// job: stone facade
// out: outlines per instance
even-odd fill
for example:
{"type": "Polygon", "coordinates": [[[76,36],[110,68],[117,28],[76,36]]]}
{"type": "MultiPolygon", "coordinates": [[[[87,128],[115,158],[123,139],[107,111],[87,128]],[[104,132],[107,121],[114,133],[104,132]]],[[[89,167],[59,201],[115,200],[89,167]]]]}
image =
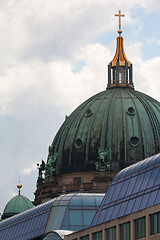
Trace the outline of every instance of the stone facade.
{"type": "Polygon", "coordinates": [[[160,205],[156,205],[137,212],[113,220],[87,229],[79,231],[67,236],[65,236],[64,240],[78,240],[82,239],[83,236],[85,236],[89,235],[89,240],[93,240],[93,235],[94,233],[102,231],[102,239],[104,240],[108,240],[107,237],[106,230],[113,227],[116,227],[116,240],[120,240],[120,226],[125,223],[130,223],[130,240],[134,240],[137,239],[135,235],[135,223],[136,219],[145,218],[145,237],[141,238],[141,239],[146,240],[159,240],[160,238],[160,233],[159,233],[152,235],[151,234],[151,214],[157,213],[160,209],[160,205]]]}
{"type": "Polygon", "coordinates": [[[45,202],[62,194],[70,193],[75,192],[80,192],[105,193],[114,177],[117,173],[118,172],[113,172],[109,173],[103,172],[89,171],[91,172],[79,172],[67,174],[60,174],[56,176],[53,178],[46,178],[43,183],[43,184],[37,186],[37,188],[35,192],[35,199],[34,204],[37,205],[41,203],[45,202]]]}

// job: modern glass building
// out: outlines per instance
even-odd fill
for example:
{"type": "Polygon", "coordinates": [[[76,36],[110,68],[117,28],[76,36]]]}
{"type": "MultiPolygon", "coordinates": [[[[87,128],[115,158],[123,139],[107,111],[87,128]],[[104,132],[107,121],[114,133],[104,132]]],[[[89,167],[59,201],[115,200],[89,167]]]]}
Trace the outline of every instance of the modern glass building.
{"type": "Polygon", "coordinates": [[[50,239],[49,236],[54,234],[49,233],[54,230],[66,230],[75,231],[83,229],[89,227],[94,216],[105,194],[79,193],[74,193],[70,194],[62,195],[50,201],[44,203],[26,211],[9,218],[0,222],[0,240],[7,240],[14,239],[18,240],[37,239],[42,239],[45,235],[47,240],[47,232],[48,234],[48,239],[50,239]]]}
{"type": "Polygon", "coordinates": [[[101,239],[110,240],[119,240],[146,239],[160,239],[160,153],[130,166],[119,172],[112,182],[112,183],[105,196],[91,224],[90,228],[87,229],[78,233],[71,234],[70,236],[66,237],[66,240],[81,239],[88,239],[103,240],[101,239]]]}

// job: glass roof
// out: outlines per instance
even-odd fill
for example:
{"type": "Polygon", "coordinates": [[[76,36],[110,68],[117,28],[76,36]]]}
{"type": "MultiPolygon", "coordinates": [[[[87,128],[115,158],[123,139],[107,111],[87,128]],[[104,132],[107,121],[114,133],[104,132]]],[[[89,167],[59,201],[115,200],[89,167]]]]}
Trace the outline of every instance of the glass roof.
{"type": "Polygon", "coordinates": [[[0,239],[3,240],[7,240],[11,239],[20,240],[31,239],[40,236],[44,233],[47,223],[51,208],[55,200],[54,199],[50,201],[40,205],[36,207],[26,211],[20,214],[18,214],[14,216],[0,222],[0,239]]]}
{"type": "Polygon", "coordinates": [[[72,194],[62,195],[50,201],[37,206],[20,214],[18,214],[12,217],[7,219],[0,222],[0,240],[8,240],[12,239],[19,240],[24,240],[37,238],[52,230],[61,230],[59,229],[68,230],[78,230],[83,229],[90,226],[92,220],[105,194],[79,193],[72,194]]]}
{"type": "Polygon", "coordinates": [[[115,177],[104,198],[90,226],[92,226],[118,218],[123,216],[152,206],[160,203],[160,191],[159,187],[160,183],[160,154],[158,154],[146,159],[128,167],[123,170],[115,177]]]}
{"type": "Polygon", "coordinates": [[[76,231],[79,230],[89,227],[94,216],[104,196],[104,194],[82,193],[79,193],[75,194],[70,194],[61,196],[57,198],[53,205],[54,206],[51,211],[51,212],[46,229],[46,232],[50,231],[54,229],[59,229],[76,231]]]}

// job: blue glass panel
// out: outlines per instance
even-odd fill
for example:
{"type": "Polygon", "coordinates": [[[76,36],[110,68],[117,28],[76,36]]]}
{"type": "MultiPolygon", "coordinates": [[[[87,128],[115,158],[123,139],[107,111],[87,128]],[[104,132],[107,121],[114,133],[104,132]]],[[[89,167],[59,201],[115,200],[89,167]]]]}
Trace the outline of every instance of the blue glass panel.
{"type": "Polygon", "coordinates": [[[102,203],[100,204],[104,204],[102,205],[109,203],[111,200],[112,196],[114,193],[116,186],[117,185],[111,185],[107,192],[105,197],[104,198],[102,203]]]}
{"type": "Polygon", "coordinates": [[[157,195],[158,194],[158,190],[156,191],[151,192],[150,196],[148,200],[147,207],[153,206],[157,195]]]}
{"type": "Polygon", "coordinates": [[[71,197],[73,198],[69,201],[69,205],[82,205],[81,197],[71,197]]]}
{"type": "Polygon", "coordinates": [[[89,196],[85,196],[87,197],[83,197],[82,200],[82,205],[89,206],[91,205],[95,206],[96,202],[95,201],[95,197],[89,196]]]}
{"type": "Polygon", "coordinates": [[[104,222],[104,219],[108,212],[108,208],[107,210],[105,209],[101,211],[98,221],[99,224],[104,222]]]}
{"type": "Polygon", "coordinates": [[[160,191],[159,189],[156,197],[156,198],[154,202],[154,206],[155,205],[160,203],[160,191]]]}
{"type": "Polygon", "coordinates": [[[116,200],[117,199],[122,187],[123,182],[119,182],[121,183],[117,183],[115,190],[112,197],[111,202],[116,200]]]}
{"type": "MultiPolygon", "coordinates": [[[[117,213],[117,217],[119,217],[123,216],[128,204],[128,201],[121,203],[118,214],[117,213]]],[[[116,205],[116,207],[117,207],[117,206],[116,205]]]]}
{"type": "Polygon", "coordinates": [[[83,224],[86,225],[90,225],[93,218],[96,212],[95,210],[87,210],[89,211],[86,210],[84,211],[83,212],[83,224]]]}
{"type": "Polygon", "coordinates": [[[124,181],[122,187],[118,198],[120,199],[126,195],[126,193],[125,195],[127,188],[128,190],[128,186],[130,179],[126,179],[128,180],[124,181]]]}
{"type": "Polygon", "coordinates": [[[70,224],[69,219],[69,214],[68,207],[67,207],[64,217],[62,224],[62,225],[66,225],[70,224]]]}
{"type": "Polygon", "coordinates": [[[111,218],[109,219],[113,219],[117,218],[117,215],[120,209],[121,204],[120,204],[116,205],[116,206],[112,212],[111,218]]]}
{"type": "Polygon", "coordinates": [[[69,225],[62,225],[62,229],[65,230],[71,230],[71,226],[69,225]]]}
{"type": "Polygon", "coordinates": [[[155,186],[159,184],[160,184],[160,168],[158,168],[159,170],[157,175],[157,179],[156,177],[154,184],[155,186]]]}
{"type": "Polygon", "coordinates": [[[95,216],[94,216],[93,220],[91,224],[92,226],[97,224],[99,219],[100,215],[101,212],[97,211],[95,216]]]}
{"type": "Polygon", "coordinates": [[[155,160],[154,156],[150,157],[148,160],[149,162],[148,167],[153,166],[151,165],[155,164],[155,160]]]}
{"type": "Polygon", "coordinates": [[[126,192],[126,196],[132,195],[131,194],[133,189],[136,181],[136,177],[132,177],[134,178],[131,178],[129,184],[128,183],[128,188],[126,192]]]}
{"type": "Polygon", "coordinates": [[[141,161],[135,164],[134,172],[136,172],[140,171],[140,170],[143,166],[143,161],[141,161]]]}
{"type": "Polygon", "coordinates": [[[83,227],[79,226],[70,225],[70,230],[74,231],[78,231],[82,229],[82,228],[83,227]]]}
{"type": "Polygon", "coordinates": [[[72,197],[78,197],[82,195],[80,193],[76,194],[77,193],[70,193],[72,194],[63,195],[59,196],[61,197],[61,200],[69,201],[72,197]]]}
{"type": "Polygon", "coordinates": [[[141,191],[145,189],[148,183],[151,173],[151,171],[147,172],[146,172],[143,177],[142,183],[140,187],[139,191],[141,191]]]}
{"type": "MultiPolygon", "coordinates": [[[[83,210],[89,210],[89,209],[93,210],[98,209],[99,206],[94,206],[90,205],[92,206],[88,206],[84,205],[86,206],[81,206],[78,208],[82,209],[83,207],[83,210]]],[[[73,208],[73,206],[69,207],[72,208],[73,208]]]]}
{"type": "Polygon", "coordinates": [[[102,200],[104,197],[105,196],[98,196],[100,197],[96,197],[96,205],[99,206],[101,204],[102,200]]]}
{"type": "Polygon", "coordinates": [[[144,178],[144,174],[141,174],[137,176],[136,182],[134,187],[132,191],[132,194],[137,193],[139,190],[141,186],[143,178],[144,178]]]}
{"type": "MultiPolygon", "coordinates": [[[[111,218],[112,213],[114,208],[116,207],[114,206],[107,209],[109,210],[105,213],[107,214],[103,214],[105,215],[104,222],[109,221],[111,218]]],[[[116,211],[116,210],[115,209],[115,211],[116,211]]]]}
{"type": "Polygon", "coordinates": [[[129,167],[126,168],[121,171],[120,178],[121,178],[127,175],[129,170],[129,167]]]}
{"type": "Polygon", "coordinates": [[[82,210],[71,210],[69,211],[70,221],[70,225],[83,225],[82,218],[82,210]]]}
{"type": "Polygon", "coordinates": [[[128,171],[128,175],[130,175],[135,172],[136,166],[136,164],[134,164],[130,166],[128,171]]]}
{"type": "Polygon", "coordinates": [[[144,196],[139,196],[141,197],[137,197],[134,204],[132,211],[134,212],[138,211],[142,201],[143,197],[144,196]]]}
{"type": "Polygon", "coordinates": [[[147,187],[148,188],[152,187],[153,186],[154,186],[155,181],[157,177],[159,170],[158,168],[155,169],[151,171],[151,176],[148,182],[147,187]]]}
{"type": "Polygon", "coordinates": [[[150,193],[143,195],[141,204],[140,205],[139,210],[146,208],[148,200],[150,196],[150,193]]]}
{"type": "Polygon", "coordinates": [[[125,215],[130,214],[132,211],[133,206],[135,201],[135,199],[133,199],[129,200],[129,201],[125,211],[125,215]]]}

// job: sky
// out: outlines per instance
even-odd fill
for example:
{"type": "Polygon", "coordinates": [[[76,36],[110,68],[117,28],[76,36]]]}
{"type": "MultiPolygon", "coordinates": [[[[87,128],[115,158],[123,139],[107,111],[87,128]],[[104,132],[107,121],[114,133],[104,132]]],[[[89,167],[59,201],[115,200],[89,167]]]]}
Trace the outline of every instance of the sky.
{"type": "Polygon", "coordinates": [[[133,63],[135,89],[145,93],[160,101],[160,29],[159,25],[160,19],[160,1],[152,0],[73,0],[0,0],[0,161],[1,165],[0,182],[1,197],[0,202],[0,212],[2,213],[7,202],[14,196],[18,194],[17,183],[21,182],[23,187],[20,193],[33,201],[38,173],[37,164],[42,160],[47,161],[48,148],[51,144],[57,131],[65,119],[80,103],[95,94],[106,89],[107,83],[107,65],[114,58],[118,25],[118,18],[114,16],[120,8],[125,15],[122,19],[122,35],[124,39],[124,47],[127,58],[133,63]]]}

